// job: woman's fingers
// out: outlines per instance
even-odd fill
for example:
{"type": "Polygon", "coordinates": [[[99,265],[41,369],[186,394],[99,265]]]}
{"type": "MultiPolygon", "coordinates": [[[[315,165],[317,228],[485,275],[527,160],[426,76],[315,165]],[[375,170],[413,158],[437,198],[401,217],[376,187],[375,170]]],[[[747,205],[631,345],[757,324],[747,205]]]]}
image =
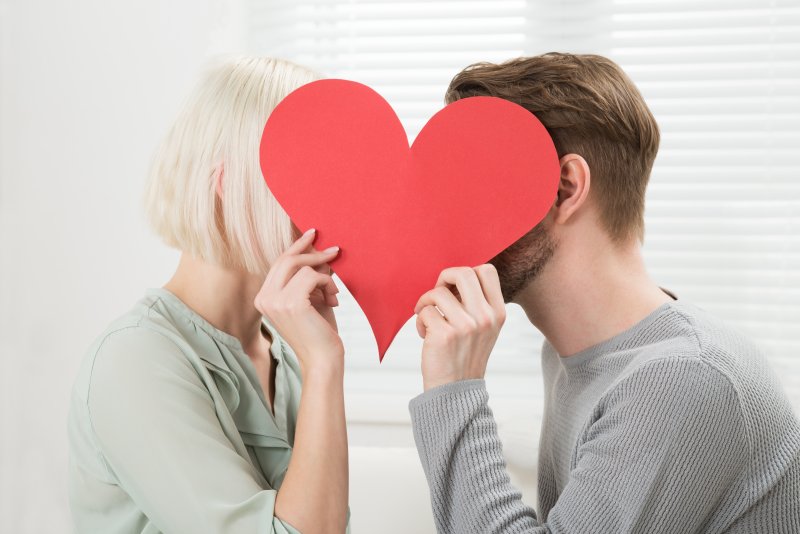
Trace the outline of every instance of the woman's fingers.
{"type": "Polygon", "coordinates": [[[330,292],[329,286],[322,290],[326,305],[330,307],[337,307],[339,304],[338,297],[339,289],[335,285],[335,281],[333,285],[335,291],[330,292]]]}
{"type": "Polygon", "coordinates": [[[309,252],[301,253],[288,254],[288,249],[274,264],[268,274],[268,280],[280,287],[285,286],[300,269],[306,266],[313,268],[321,267],[333,260],[338,255],[339,247],[332,247],[322,251],[317,251],[313,249],[309,252]]]}
{"type": "Polygon", "coordinates": [[[292,300],[306,299],[317,289],[321,290],[325,295],[327,301],[330,295],[335,300],[338,290],[331,276],[320,273],[315,270],[310,266],[306,265],[299,269],[286,286],[287,293],[293,294],[292,300]]]}
{"type": "Polygon", "coordinates": [[[324,263],[316,266],[314,268],[316,271],[321,273],[330,275],[332,271],[330,266],[328,263],[324,263]]]}
{"type": "Polygon", "coordinates": [[[316,230],[312,228],[303,233],[293,244],[284,251],[284,254],[289,255],[298,254],[307,250],[313,242],[316,236],[316,230]]]}
{"type": "MultiPolygon", "coordinates": [[[[324,297],[326,305],[330,307],[337,307],[339,304],[337,294],[339,293],[339,289],[334,284],[335,290],[332,294],[326,290],[322,291],[324,297]]],[[[314,270],[324,275],[330,276],[332,272],[329,264],[325,263],[314,267],[314,270]]]]}
{"type": "Polygon", "coordinates": [[[338,306],[337,289],[330,276],[331,270],[329,264],[339,253],[339,247],[331,247],[322,251],[317,250],[312,246],[317,233],[314,229],[310,229],[294,242],[273,264],[266,278],[265,285],[279,291],[287,288],[291,285],[295,290],[299,290],[304,293],[301,297],[303,301],[307,301],[308,297],[315,291],[319,290],[325,305],[332,307],[338,306]],[[301,276],[299,281],[295,282],[296,277],[308,270],[328,278],[319,278],[306,273],[301,276]]]}

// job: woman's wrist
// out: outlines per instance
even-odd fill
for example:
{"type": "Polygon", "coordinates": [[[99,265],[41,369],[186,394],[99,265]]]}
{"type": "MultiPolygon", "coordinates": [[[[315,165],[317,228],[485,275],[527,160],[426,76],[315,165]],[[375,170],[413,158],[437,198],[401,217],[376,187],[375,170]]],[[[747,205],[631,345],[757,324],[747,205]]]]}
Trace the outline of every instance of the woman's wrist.
{"type": "Polygon", "coordinates": [[[344,363],[343,354],[334,354],[330,355],[317,355],[312,364],[302,364],[310,359],[303,359],[299,358],[301,362],[301,373],[304,385],[311,383],[317,383],[321,384],[332,383],[342,383],[344,372],[344,363]]]}

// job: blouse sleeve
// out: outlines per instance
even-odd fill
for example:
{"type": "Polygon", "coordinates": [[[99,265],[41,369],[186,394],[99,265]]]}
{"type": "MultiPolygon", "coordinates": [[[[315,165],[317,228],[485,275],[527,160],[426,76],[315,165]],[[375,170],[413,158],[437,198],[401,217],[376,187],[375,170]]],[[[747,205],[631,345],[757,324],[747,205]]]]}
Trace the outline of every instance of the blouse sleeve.
{"type": "Polygon", "coordinates": [[[132,327],[110,334],[100,347],[93,365],[87,404],[93,430],[108,468],[144,514],[165,534],[195,533],[266,534],[299,534],[293,527],[275,516],[274,510],[277,491],[260,486],[253,467],[237,453],[223,432],[217,417],[211,396],[187,358],[183,356],[177,345],[159,332],[140,327],[132,327]]]}

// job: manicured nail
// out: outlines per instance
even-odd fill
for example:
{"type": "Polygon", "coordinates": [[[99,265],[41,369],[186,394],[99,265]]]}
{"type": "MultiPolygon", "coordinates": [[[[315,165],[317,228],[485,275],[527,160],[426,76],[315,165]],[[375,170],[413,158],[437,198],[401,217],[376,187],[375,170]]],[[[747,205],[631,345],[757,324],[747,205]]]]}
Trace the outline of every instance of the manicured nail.
{"type": "Polygon", "coordinates": [[[309,228],[304,234],[304,236],[307,236],[315,233],[316,231],[316,229],[314,228],[309,228]]]}
{"type": "Polygon", "coordinates": [[[325,253],[329,253],[338,252],[340,249],[340,247],[336,246],[332,246],[334,247],[330,247],[323,252],[325,253]]]}

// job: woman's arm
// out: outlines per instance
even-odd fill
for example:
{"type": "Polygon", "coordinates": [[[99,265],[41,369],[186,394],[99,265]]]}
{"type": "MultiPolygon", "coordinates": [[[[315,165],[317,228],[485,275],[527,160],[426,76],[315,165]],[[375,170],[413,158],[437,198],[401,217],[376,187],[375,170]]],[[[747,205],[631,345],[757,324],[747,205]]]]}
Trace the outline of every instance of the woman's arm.
{"type": "Polygon", "coordinates": [[[275,506],[275,515],[293,525],[305,534],[320,532],[344,532],[346,527],[346,512],[348,504],[348,456],[343,397],[342,377],[334,374],[306,374],[304,376],[295,440],[295,445],[286,476],[278,494],[275,506]]]}
{"type": "Polygon", "coordinates": [[[322,273],[335,254],[312,251],[308,238],[286,254],[285,261],[276,262],[258,300],[284,339],[293,347],[301,365],[303,384],[292,457],[280,491],[263,487],[255,468],[237,451],[221,427],[213,401],[196,370],[175,343],[157,331],[139,326],[124,328],[108,336],[96,353],[87,404],[90,425],[108,469],[151,522],[163,533],[289,534],[338,533],[345,532],[348,497],[347,443],[343,403],[343,350],[329,307],[337,304],[334,286],[329,274],[322,273]],[[305,309],[304,302],[312,305],[312,310],[305,309]]]}
{"type": "Polygon", "coordinates": [[[268,318],[294,351],[300,362],[303,384],[292,456],[275,504],[275,515],[307,534],[322,532],[345,532],[348,500],[348,457],[343,392],[344,349],[338,335],[331,307],[337,305],[336,289],[327,264],[339,253],[337,248],[319,252],[311,247],[316,233],[312,230],[305,234],[274,262],[262,289],[255,300],[256,307],[268,318]]]}

